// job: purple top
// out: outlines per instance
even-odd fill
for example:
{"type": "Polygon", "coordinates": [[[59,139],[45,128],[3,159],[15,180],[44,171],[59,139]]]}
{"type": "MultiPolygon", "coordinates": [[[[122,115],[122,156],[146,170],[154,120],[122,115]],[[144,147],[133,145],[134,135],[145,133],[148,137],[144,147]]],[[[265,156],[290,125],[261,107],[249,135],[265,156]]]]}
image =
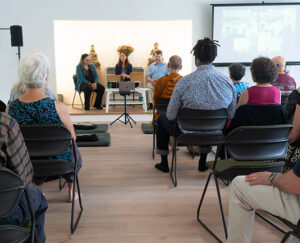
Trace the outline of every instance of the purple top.
{"type": "Polygon", "coordinates": [[[276,104],[280,104],[280,96],[281,98],[280,90],[274,86],[266,87],[253,86],[247,89],[248,93],[248,98],[249,96],[248,103],[246,104],[259,105],[276,104]]]}
{"type": "Polygon", "coordinates": [[[282,91],[292,91],[296,89],[296,84],[294,79],[290,76],[286,74],[278,74],[278,78],[272,83],[272,85],[278,88],[282,91]]]}

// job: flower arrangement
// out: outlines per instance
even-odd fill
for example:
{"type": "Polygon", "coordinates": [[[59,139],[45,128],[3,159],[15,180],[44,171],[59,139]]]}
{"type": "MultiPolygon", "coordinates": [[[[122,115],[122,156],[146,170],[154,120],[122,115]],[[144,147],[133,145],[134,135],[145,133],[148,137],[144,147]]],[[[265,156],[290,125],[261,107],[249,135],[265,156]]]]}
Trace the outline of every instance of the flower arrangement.
{"type": "Polygon", "coordinates": [[[128,57],[133,51],[134,53],[134,48],[128,45],[122,45],[118,47],[117,51],[120,53],[125,53],[128,57]]]}

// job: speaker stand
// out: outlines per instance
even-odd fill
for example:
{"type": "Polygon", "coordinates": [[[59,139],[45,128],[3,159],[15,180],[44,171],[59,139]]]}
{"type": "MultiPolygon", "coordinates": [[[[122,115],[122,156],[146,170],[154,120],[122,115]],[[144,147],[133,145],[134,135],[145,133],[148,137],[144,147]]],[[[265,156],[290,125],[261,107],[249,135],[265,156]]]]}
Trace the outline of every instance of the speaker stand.
{"type": "Polygon", "coordinates": [[[119,121],[126,125],[128,124],[126,123],[129,123],[132,129],[133,127],[131,121],[134,122],[135,125],[136,123],[132,117],[127,113],[127,107],[126,98],[126,94],[123,94],[125,95],[121,95],[124,96],[124,113],[116,119],[111,123],[109,124],[111,125],[115,123],[117,121],[119,121]],[[121,120],[121,119],[124,115],[124,121],[121,120]]]}
{"type": "Polygon", "coordinates": [[[17,54],[18,56],[19,61],[21,57],[20,49],[20,46],[18,46],[18,52],[17,54]]]}

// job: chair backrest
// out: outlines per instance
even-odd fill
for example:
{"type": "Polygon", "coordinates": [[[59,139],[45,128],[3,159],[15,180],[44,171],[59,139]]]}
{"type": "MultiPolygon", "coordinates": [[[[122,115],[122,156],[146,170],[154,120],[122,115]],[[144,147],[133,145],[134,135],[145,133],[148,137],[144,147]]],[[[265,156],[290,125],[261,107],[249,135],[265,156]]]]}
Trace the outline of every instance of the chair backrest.
{"type": "Polygon", "coordinates": [[[27,149],[31,158],[38,157],[44,157],[60,155],[65,153],[69,146],[71,141],[73,140],[70,133],[64,126],[60,125],[46,124],[40,125],[26,125],[20,126],[21,131],[23,135],[25,143],[26,143],[27,149]]]}
{"type": "Polygon", "coordinates": [[[20,177],[8,169],[0,166],[0,200],[1,204],[0,211],[0,218],[4,218],[10,215],[18,204],[20,197],[22,192],[25,191],[28,207],[30,211],[31,220],[30,231],[28,229],[16,226],[10,225],[0,225],[0,236],[1,242],[13,243],[18,242],[28,242],[27,240],[31,235],[31,240],[30,242],[34,243],[34,227],[35,221],[28,193],[20,177]]]}
{"type": "Polygon", "coordinates": [[[77,76],[75,73],[73,76],[73,81],[76,88],[77,76]]]}
{"type": "Polygon", "coordinates": [[[289,140],[288,136],[292,127],[291,125],[287,124],[281,125],[259,126],[242,126],[235,129],[228,134],[225,138],[225,145],[226,149],[229,153],[233,159],[241,161],[244,160],[269,160],[274,159],[281,158],[285,156],[289,140]]]}
{"type": "Polygon", "coordinates": [[[287,113],[285,109],[282,105],[241,105],[236,111],[234,117],[231,121],[230,126],[225,130],[226,134],[227,134],[234,129],[241,126],[261,126],[270,125],[287,124],[288,120],[287,113]]]}
{"type": "Polygon", "coordinates": [[[226,111],[225,109],[213,110],[196,110],[184,108],[182,108],[179,112],[177,116],[177,122],[181,129],[189,131],[214,131],[221,130],[225,127],[227,120],[227,116],[226,111]]]}
{"type": "Polygon", "coordinates": [[[11,214],[12,210],[13,211],[17,204],[19,200],[20,196],[24,189],[24,184],[20,178],[15,174],[11,171],[3,167],[0,167],[0,200],[1,204],[0,211],[0,218],[2,218],[6,217],[11,214]]]}
{"type": "Polygon", "coordinates": [[[159,114],[161,114],[166,113],[168,105],[170,101],[170,98],[160,98],[156,100],[155,103],[155,108],[159,114]]]}

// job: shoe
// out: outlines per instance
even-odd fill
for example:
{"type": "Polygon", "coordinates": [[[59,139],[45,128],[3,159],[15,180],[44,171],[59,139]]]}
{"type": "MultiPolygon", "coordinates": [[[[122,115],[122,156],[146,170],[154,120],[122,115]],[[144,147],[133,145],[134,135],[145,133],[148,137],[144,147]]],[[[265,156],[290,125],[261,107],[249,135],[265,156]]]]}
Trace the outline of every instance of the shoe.
{"type": "Polygon", "coordinates": [[[165,173],[168,173],[169,172],[169,168],[167,164],[161,163],[157,163],[155,166],[155,168],[165,173]]]}
{"type": "Polygon", "coordinates": [[[148,110],[152,110],[153,109],[153,105],[154,104],[150,103],[148,109],[148,110]]]}
{"type": "Polygon", "coordinates": [[[84,110],[87,111],[91,109],[89,107],[85,107],[84,110]]]}
{"type": "Polygon", "coordinates": [[[102,106],[92,106],[95,108],[99,110],[103,110],[102,106]]]}

